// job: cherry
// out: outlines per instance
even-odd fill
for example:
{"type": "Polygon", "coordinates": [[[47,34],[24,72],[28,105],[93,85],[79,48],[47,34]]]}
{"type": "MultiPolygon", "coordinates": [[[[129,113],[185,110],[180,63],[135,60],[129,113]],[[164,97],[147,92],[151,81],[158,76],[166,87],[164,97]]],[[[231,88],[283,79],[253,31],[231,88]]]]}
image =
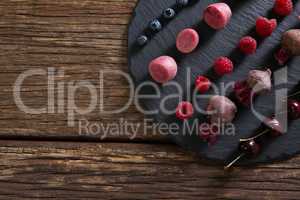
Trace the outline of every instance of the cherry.
{"type": "Polygon", "coordinates": [[[238,156],[231,162],[226,166],[223,168],[226,170],[230,169],[231,167],[241,159],[246,156],[249,157],[254,157],[258,155],[260,153],[261,149],[260,145],[253,139],[249,140],[248,140],[241,142],[239,148],[241,152],[242,153],[238,156]]]}
{"type": "Polygon", "coordinates": [[[260,153],[260,149],[261,149],[259,144],[254,140],[251,140],[243,142],[240,144],[240,150],[245,154],[248,156],[256,156],[260,153]]]}
{"type": "Polygon", "coordinates": [[[280,123],[277,119],[273,118],[266,118],[264,122],[264,123],[270,131],[269,133],[273,136],[276,137],[282,136],[284,134],[283,129],[280,123]]]}
{"type": "Polygon", "coordinates": [[[291,119],[295,120],[300,118],[300,103],[297,101],[293,100],[289,100],[288,103],[288,114],[291,119]]]}

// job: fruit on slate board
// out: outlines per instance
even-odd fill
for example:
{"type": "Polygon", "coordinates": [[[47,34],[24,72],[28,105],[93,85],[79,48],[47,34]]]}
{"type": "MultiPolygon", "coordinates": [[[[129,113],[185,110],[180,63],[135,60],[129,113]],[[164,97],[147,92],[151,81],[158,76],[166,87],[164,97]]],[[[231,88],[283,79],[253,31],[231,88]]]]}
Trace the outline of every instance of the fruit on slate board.
{"type": "Polygon", "coordinates": [[[211,124],[228,123],[232,122],[235,117],[237,112],[237,108],[235,104],[228,98],[224,96],[220,96],[216,95],[211,98],[207,107],[207,113],[211,124]]]}
{"type": "Polygon", "coordinates": [[[248,156],[256,156],[260,153],[261,149],[260,145],[254,140],[250,140],[248,141],[242,142],[240,145],[240,151],[244,153],[248,156]]]}
{"type": "Polygon", "coordinates": [[[171,80],[176,77],[177,71],[177,64],[175,60],[172,57],[168,56],[161,56],[157,58],[151,61],[151,62],[149,65],[149,72],[151,76],[156,82],[161,83],[165,83],[171,80]]]}
{"type": "Polygon", "coordinates": [[[276,28],[277,26],[277,20],[275,19],[268,19],[264,17],[259,17],[256,21],[256,31],[259,36],[264,38],[270,36],[276,28]]]}
{"type": "Polygon", "coordinates": [[[239,103],[246,107],[249,107],[251,105],[252,99],[252,98],[256,95],[252,94],[252,90],[249,86],[246,80],[242,81],[239,81],[235,82],[234,87],[234,92],[235,96],[239,103]]]}
{"type": "Polygon", "coordinates": [[[161,22],[157,19],[153,19],[155,20],[150,21],[149,26],[150,30],[154,31],[155,32],[159,32],[162,28],[161,22]]]}
{"type": "Polygon", "coordinates": [[[275,58],[279,65],[283,65],[290,59],[291,55],[290,51],[286,50],[288,49],[280,48],[275,54],[275,58]]]}
{"type": "Polygon", "coordinates": [[[199,42],[199,36],[197,32],[194,29],[188,28],[183,30],[177,35],[176,44],[176,46],[179,52],[180,51],[182,53],[186,53],[184,54],[190,53],[198,46],[199,42]]]}
{"type": "Polygon", "coordinates": [[[211,82],[207,77],[203,76],[198,76],[195,82],[195,87],[199,93],[203,94],[203,93],[207,92],[210,88],[211,86],[211,82]]]}
{"type": "Polygon", "coordinates": [[[226,74],[228,74],[232,72],[234,68],[233,62],[228,58],[226,57],[220,57],[216,59],[214,63],[213,67],[217,75],[222,76],[226,74]]]}
{"type": "Polygon", "coordinates": [[[175,10],[171,8],[168,8],[164,10],[163,13],[163,17],[167,19],[172,19],[175,15],[176,14],[175,10]]]}
{"type": "Polygon", "coordinates": [[[194,113],[194,109],[192,104],[189,102],[186,101],[179,103],[176,109],[176,117],[179,119],[184,120],[188,119],[192,117],[194,113]]]}
{"type": "Polygon", "coordinates": [[[300,102],[295,100],[289,100],[288,103],[288,114],[290,119],[295,120],[300,118],[300,102]]]}
{"type": "Polygon", "coordinates": [[[284,134],[283,127],[282,127],[280,122],[276,119],[273,117],[271,118],[266,118],[264,121],[264,125],[267,126],[268,129],[270,129],[270,134],[275,137],[278,137],[284,134]]]}
{"type": "Polygon", "coordinates": [[[272,73],[270,69],[268,69],[264,71],[260,70],[251,70],[248,74],[248,76],[246,80],[242,81],[237,81],[234,86],[234,91],[236,99],[243,105],[247,107],[251,105],[252,99],[253,98],[257,95],[270,91],[272,87],[271,78],[272,73]]]}
{"type": "Polygon", "coordinates": [[[275,14],[279,15],[280,16],[287,16],[291,14],[293,10],[293,4],[292,0],[276,0],[274,6],[273,10],[275,14]]]}
{"type": "Polygon", "coordinates": [[[275,54],[275,58],[280,65],[284,65],[292,56],[300,56],[300,29],[290,29],[283,34],[281,44],[282,48],[279,49],[275,54]]]}
{"type": "Polygon", "coordinates": [[[294,56],[299,56],[300,54],[300,29],[292,29],[287,31],[283,34],[282,41],[282,47],[287,50],[294,56]]]}
{"type": "Polygon", "coordinates": [[[229,22],[231,18],[232,14],[232,12],[229,6],[225,3],[215,3],[210,5],[205,9],[204,14],[204,21],[211,27],[216,30],[224,28],[229,22]]]}
{"type": "Polygon", "coordinates": [[[259,94],[271,91],[272,85],[271,79],[272,71],[269,69],[266,70],[251,70],[248,75],[247,82],[250,88],[254,89],[256,94],[259,94]]]}
{"type": "Polygon", "coordinates": [[[253,37],[249,36],[246,36],[242,38],[239,42],[239,48],[245,55],[246,53],[246,55],[255,53],[257,48],[257,42],[253,37]]]}

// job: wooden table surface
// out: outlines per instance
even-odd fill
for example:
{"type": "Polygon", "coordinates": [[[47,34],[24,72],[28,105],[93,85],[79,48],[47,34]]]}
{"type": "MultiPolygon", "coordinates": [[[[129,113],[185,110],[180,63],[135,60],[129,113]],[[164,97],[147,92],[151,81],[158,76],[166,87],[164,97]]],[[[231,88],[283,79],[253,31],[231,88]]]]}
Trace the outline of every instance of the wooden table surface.
{"type": "MultiPolygon", "coordinates": [[[[125,104],[129,96],[129,87],[127,81],[118,75],[105,77],[104,86],[99,83],[99,70],[121,70],[127,73],[127,27],[137,0],[1,0],[0,5],[0,157],[0,199],[85,199],[288,199],[299,199],[300,191],[300,156],[284,162],[250,168],[236,168],[232,173],[224,173],[222,166],[214,166],[181,149],[173,144],[166,138],[157,134],[152,130],[144,131],[142,126],[133,140],[130,136],[135,133],[123,134],[111,134],[101,141],[101,135],[80,133],[78,126],[68,126],[67,106],[61,112],[57,112],[57,102],[68,102],[67,95],[61,96],[67,90],[56,87],[60,83],[78,82],[83,80],[88,81],[96,86],[97,91],[104,90],[105,100],[105,109],[116,109],[125,104]],[[13,94],[15,82],[22,73],[34,69],[46,70],[50,68],[64,71],[64,75],[55,75],[55,85],[53,91],[55,102],[49,106],[47,114],[26,114],[17,105],[13,94]]],[[[23,103],[30,107],[41,108],[48,104],[49,86],[46,76],[34,76],[25,80],[20,91],[23,103]]],[[[83,119],[96,123],[109,124],[123,118],[132,123],[142,123],[144,118],[133,105],[120,114],[104,114],[97,110],[88,114],[75,116],[76,124],[83,119]]],[[[90,94],[85,90],[79,90],[76,94],[76,106],[85,107],[90,102],[90,94]]]]}

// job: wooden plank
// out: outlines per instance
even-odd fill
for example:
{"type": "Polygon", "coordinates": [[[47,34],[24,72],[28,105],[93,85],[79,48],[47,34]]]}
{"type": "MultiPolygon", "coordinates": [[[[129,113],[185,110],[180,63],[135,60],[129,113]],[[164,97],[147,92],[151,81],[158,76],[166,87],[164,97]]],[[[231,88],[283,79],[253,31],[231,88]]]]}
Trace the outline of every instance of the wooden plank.
{"type": "MultiPolygon", "coordinates": [[[[67,122],[68,96],[68,87],[58,88],[59,82],[67,85],[73,81],[88,81],[96,87],[97,93],[104,89],[104,110],[115,110],[126,104],[129,98],[129,83],[119,75],[113,75],[105,76],[104,85],[100,87],[99,78],[100,70],[120,70],[127,73],[127,28],[136,0],[109,0],[105,1],[93,0],[69,0],[65,1],[55,0],[43,0],[39,1],[31,0],[18,1],[4,0],[0,2],[0,111],[0,137],[13,137],[24,136],[49,138],[88,139],[99,139],[103,133],[96,135],[79,135],[79,122],[77,121],[74,127],[70,127],[67,122]],[[25,113],[16,105],[13,93],[13,86],[19,76],[27,70],[37,69],[48,70],[48,68],[65,71],[63,76],[55,74],[54,91],[54,105],[50,105],[48,111],[54,109],[54,113],[34,115],[25,113]],[[58,112],[57,102],[64,102],[63,114],[58,112]],[[64,92],[65,97],[57,95],[64,92]]],[[[49,86],[46,76],[32,76],[24,81],[21,88],[21,98],[25,105],[35,108],[40,108],[49,104],[48,97],[49,86]]],[[[133,105],[127,110],[119,114],[103,114],[98,107],[88,114],[75,116],[76,120],[84,118],[92,122],[96,122],[106,125],[114,122],[122,117],[130,123],[143,123],[144,116],[138,112],[133,105]]],[[[91,97],[87,90],[82,89],[76,92],[75,104],[79,107],[83,108],[88,107],[91,97]]],[[[140,141],[147,140],[157,141],[163,138],[153,135],[150,129],[146,134],[137,135],[134,139],[140,141]]],[[[110,140],[129,140],[128,136],[111,134],[105,139],[110,140]]],[[[143,126],[137,131],[143,134],[143,126]]],[[[134,133],[129,131],[129,135],[134,133]]]]}
{"type": "Polygon", "coordinates": [[[300,157],[281,163],[253,168],[239,168],[229,174],[225,174],[221,166],[217,167],[202,162],[194,156],[181,150],[175,146],[169,145],[131,144],[105,143],[76,143],[54,142],[38,142],[0,141],[0,199],[50,199],[55,197],[59,199],[194,199],[298,199],[300,192],[299,176],[300,172],[300,157]]]}

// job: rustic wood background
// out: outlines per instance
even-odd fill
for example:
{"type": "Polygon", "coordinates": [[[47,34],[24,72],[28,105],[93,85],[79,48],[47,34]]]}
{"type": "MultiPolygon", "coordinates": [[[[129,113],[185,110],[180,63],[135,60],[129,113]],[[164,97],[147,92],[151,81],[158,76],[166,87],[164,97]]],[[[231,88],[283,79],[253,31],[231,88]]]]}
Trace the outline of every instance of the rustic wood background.
{"type": "MultiPolygon", "coordinates": [[[[189,153],[185,152],[151,130],[144,133],[141,128],[137,137],[133,141],[126,135],[111,135],[102,142],[99,136],[78,135],[78,127],[70,128],[67,124],[67,114],[52,114],[30,115],[18,110],[13,97],[13,86],[18,76],[23,72],[30,69],[46,69],[50,67],[64,70],[65,76],[56,77],[56,81],[73,81],[88,80],[100,88],[98,70],[103,69],[120,69],[127,73],[127,27],[137,0],[1,0],[0,4],[0,147],[0,199],[89,199],[289,199],[299,199],[300,191],[300,156],[285,162],[251,168],[238,168],[230,173],[224,173],[222,166],[213,166],[189,153]]],[[[47,80],[43,77],[36,76],[25,81],[22,90],[22,98],[27,105],[39,108],[47,104],[47,80]]],[[[118,108],[127,102],[129,95],[129,88],[126,81],[117,77],[105,77],[105,108],[110,109],[118,108]]],[[[105,115],[96,111],[84,116],[76,116],[76,120],[84,117],[92,122],[110,123],[120,118],[125,118],[131,122],[142,123],[143,116],[132,106],[125,113],[114,115],[105,115]]],[[[90,97],[87,91],[79,91],[76,97],[76,105],[84,107],[89,101],[90,97]]],[[[54,89],[56,98],[61,91],[54,89]]],[[[57,99],[66,102],[66,97],[57,99]]]]}

